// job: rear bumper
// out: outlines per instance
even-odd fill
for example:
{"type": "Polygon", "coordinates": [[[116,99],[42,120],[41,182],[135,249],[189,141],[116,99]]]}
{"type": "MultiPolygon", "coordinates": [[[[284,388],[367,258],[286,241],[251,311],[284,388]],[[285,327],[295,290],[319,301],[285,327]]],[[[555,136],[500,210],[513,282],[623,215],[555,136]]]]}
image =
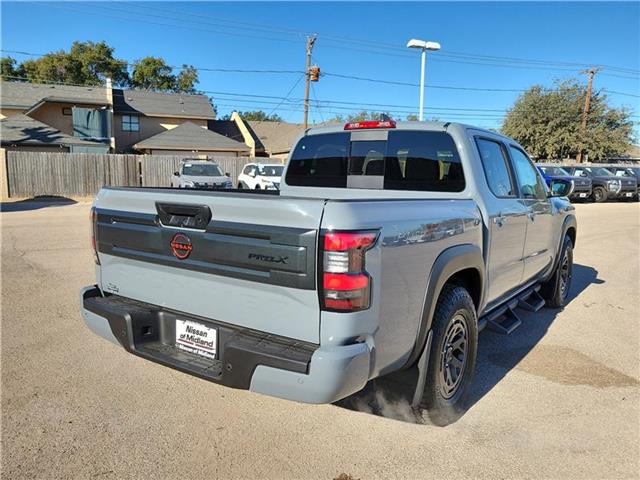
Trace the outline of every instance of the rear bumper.
{"type": "Polygon", "coordinates": [[[371,350],[365,342],[342,346],[326,347],[238,327],[169,310],[115,295],[104,296],[95,285],[81,290],[81,308],[83,319],[90,330],[133,354],[149,360],[228,387],[248,390],[287,399],[310,403],[331,403],[362,389],[369,378],[371,350]],[[195,321],[218,329],[216,360],[201,357],[175,348],[175,322],[177,318],[195,321]]]}

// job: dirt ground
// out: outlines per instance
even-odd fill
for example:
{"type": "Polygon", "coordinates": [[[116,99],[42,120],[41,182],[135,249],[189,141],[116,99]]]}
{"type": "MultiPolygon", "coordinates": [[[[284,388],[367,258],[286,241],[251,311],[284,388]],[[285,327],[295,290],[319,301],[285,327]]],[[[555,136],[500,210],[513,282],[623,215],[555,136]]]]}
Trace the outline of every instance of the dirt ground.
{"type": "Polygon", "coordinates": [[[485,331],[480,336],[479,359],[471,409],[459,422],[444,429],[420,424],[397,396],[403,386],[401,378],[386,379],[338,405],[305,405],[222,387],[137,358],[88,332],[79,314],[78,289],[94,282],[93,262],[89,251],[88,203],[25,202],[4,205],[0,217],[2,238],[1,413],[3,479],[90,478],[112,479],[233,478],[367,479],[378,478],[638,478],[640,442],[640,204],[577,204],[578,234],[571,302],[562,312],[545,309],[535,314],[523,313],[524,325],[507,338],[485,331]]]}

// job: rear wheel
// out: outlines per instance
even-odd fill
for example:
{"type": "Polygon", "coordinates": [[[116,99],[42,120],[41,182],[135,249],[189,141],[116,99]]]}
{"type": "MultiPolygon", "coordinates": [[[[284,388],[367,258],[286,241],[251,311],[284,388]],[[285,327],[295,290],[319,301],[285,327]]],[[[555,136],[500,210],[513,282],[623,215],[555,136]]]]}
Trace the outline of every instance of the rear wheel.
{"type": "Polygon", "coordinates": [[[607,196],[604,188],[600,186],[598,186],[593,188],[592,196],[594,200],[596,203],[600,203],[605,201],[607,196]]]}
{"type": "Polygon", "coordinates": [[[445,426],[458,420],[466,411],[466,401],[474,375],[477,351],[477,340],[478,336],[476,311],[471,297],[466,289],[460,286],[447,284],[443,289],[437,303],[432,326],[432,341],[425,385],[420,406],[423,410],[423,416],[435,425],[445,426]]]}
{"type": "Polygon", "coordinates": [[[541,296],[545,299],[547,306],[554,308],[560,308],[566,305],[567,300],[571,285],[573,270],[573,244],[569,236],[565,236],[559,258],[559,262],[553,275],[542,287],[540,291],[541,296]]]}

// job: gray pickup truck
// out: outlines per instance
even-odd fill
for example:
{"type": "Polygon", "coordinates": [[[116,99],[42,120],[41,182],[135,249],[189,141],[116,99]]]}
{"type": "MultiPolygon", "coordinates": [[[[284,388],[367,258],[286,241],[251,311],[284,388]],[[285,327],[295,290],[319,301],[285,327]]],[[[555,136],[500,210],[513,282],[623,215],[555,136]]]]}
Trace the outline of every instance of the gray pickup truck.
{"type": "Polygon", "coordinates": [[[82,314],[89,329],[138,356],[220,384],[302,402],[331,403],[360,391],[369,380],[403,369],[418,367],[413,405],[438,425],[450,424],[463,414],[474,374],[479,331],[486,327],[507,335],[520,324],[516,308],[561,307],[566,302],[572,275],[572,250],[577,236],[574,209],[567,199],[572,187],[569,181],[557,179],[548,188],[523,149],[515,141],[493,132],[455,123],[379,121],[310,129],[298,140],[288,160],[279,191],[204,191],[157,188],[102,188],[95,201],[91,216],[97,283],[81,291],[82,314]]]}

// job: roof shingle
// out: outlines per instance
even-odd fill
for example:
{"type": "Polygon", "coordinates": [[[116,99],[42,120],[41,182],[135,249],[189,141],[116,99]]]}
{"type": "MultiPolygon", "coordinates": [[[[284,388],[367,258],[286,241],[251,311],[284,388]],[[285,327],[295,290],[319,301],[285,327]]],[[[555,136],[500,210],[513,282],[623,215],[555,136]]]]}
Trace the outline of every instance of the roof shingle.
{"type": "Polygon", "coordinates": [[[140,114],[148,116],[163,116],[202,119],[215,119],[215,114],[207,96],[203,95],[193,95],[173,93],[162,93],[139,90],[131,90],[113,89],[114,112],[125,114],[140,114]]]}
{"type": "Polygon", "coordinates": [[[107,103],[108,99],[107,94],[107,89],[101,86],[91,87],[84,87],[64,85],[34,84],[36,83],[14,82],[2,81],[0,92],[0,104],[6,108],[19,108],[26,109],[31,107],[42,100],[48,97],[59,97],[67,99],[84,100],[94,103],[107,103]]]}
{"type": "Polygon", "coordinates": [[[53,146],[58,145],[62,146],[77,145],[91,146],[102,145],[102,143],[89,141],[68,135],[46,124],[45,124],[23,114],[18,114],[0,120],[0,136],[2,145],[26,145],[53,146]]]}
{"type": "Polygon", "coordinates": [[[194,151],[232,151],[247,152],[250,150],[248,146],[190,122],[186,122],[174,128],[163,132],[135,144],[134,148],[139,150],[146,149],[187,150],[194,151]]]}

